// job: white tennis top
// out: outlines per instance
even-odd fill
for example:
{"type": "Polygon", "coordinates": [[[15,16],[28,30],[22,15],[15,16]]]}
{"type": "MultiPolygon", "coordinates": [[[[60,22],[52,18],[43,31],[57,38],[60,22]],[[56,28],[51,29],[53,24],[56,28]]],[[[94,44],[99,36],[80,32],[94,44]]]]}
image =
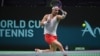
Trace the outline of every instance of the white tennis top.
{"type": "Polygon", "coordinates": [[[56,16],[51,19],[50,19],[50,15],[49,13],[47,20],[50,20],[47,24],[44,25],[44,34],[50,34],[56,36],[58,35],[56,33],[59,22],[57,20],[57,16],[56,16]]]}

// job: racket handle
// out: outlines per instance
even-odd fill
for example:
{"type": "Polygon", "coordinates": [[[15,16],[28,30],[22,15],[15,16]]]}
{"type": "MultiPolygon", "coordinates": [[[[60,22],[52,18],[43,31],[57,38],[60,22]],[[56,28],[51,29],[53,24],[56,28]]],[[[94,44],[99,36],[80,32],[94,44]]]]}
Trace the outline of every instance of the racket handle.
{"type": "Polygon", "coordinates": [[[59,10],[63,13],[66,12],[62,9],[59,10]]]}
{"type": "Polygon", "coordinates": [[[67,14],[67,12],[62,9],[59,10],[63,13],[61,14],[67,14]]]}

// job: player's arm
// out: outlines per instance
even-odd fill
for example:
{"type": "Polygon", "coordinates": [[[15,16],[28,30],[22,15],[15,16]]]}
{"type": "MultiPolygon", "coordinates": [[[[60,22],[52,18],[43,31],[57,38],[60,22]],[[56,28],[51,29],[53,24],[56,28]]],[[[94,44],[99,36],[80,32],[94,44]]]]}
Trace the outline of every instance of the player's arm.
{"type": "Polygon", "coordinates": [[[62,12],[62,15],[60,15],[56,16],[59,18],[57,19],[64,19],[66,17],[67,13],[67,12],[61,9],[60,11],[62,12]]]}
{"type": "Polygon", "coordinates": [[[42,26],[46,24],[47,24],[47,16],[49,15],[45,15],[41,21],[40,24],[42,26]]]}

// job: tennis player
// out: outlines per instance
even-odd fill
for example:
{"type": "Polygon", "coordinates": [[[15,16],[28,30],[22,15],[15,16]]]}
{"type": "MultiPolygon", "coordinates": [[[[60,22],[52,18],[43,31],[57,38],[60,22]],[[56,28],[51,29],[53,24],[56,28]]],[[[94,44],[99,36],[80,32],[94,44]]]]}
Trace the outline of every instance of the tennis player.
{"type": "Polygon", "coordinates": [[[52,7],[52,12],[49,14],[44,15],[43,19],[41,21],[41,26],[44,26],[44,38],[47,43],[48,43],[50,48],[48,49],[43,50],[39,49],[36,48],[35,51],[38,52],[53,52],[57,50],[57,48],[64,53],[64,56],[68,56],[65,54],[65,51],[62,45],[57,39],[58,39],[57,35],[56,31],[57,33],[57,28],[60,21],[66,17],[67,13],[67,12],[61,9],[57,6],[53,6],[55,7],[52,7]],[[59,13],[60,10],[62,13],[61,15],[57,14],[59,13]]]}

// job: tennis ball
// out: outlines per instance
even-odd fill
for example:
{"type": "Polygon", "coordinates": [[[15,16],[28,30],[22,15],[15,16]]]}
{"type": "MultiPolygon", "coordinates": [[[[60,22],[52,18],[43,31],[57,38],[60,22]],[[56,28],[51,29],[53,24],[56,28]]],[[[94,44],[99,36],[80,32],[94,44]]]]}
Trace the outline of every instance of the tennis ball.
{"type": "Polygon", "coordinates": [[[83,22],[82,27],[86,27],[86,24],[84,23],[83,22]]]}

